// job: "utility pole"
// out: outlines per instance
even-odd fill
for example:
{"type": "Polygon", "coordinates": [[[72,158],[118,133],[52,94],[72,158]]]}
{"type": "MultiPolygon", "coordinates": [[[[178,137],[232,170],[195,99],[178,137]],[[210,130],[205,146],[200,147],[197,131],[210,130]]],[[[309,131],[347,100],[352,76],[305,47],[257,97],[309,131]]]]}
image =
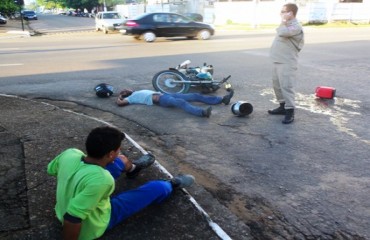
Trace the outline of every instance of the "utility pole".
{"type": "Polygon", "coordinates": [[[24,4],[24,0],[17,0],[13,1],[19,6],[19,10],[21,21],[22,27],[22,31],[24,31],[23,15],[22,14],[22,7],[24,4]]]}

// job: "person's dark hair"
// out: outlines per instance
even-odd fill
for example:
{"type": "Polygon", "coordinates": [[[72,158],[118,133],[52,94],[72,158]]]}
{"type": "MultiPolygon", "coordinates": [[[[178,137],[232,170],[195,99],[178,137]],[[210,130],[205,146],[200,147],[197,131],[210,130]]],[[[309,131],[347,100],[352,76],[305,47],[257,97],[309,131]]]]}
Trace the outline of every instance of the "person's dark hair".
{"type": "Polygon", "coordinates": [[[130,89],[123,89],[120,93],[120,97],[123,98],[125,98],[131,95],[134,91],[130,89]]]}
{"type": "Polygon", "coordinates": [[[284,5],[288,11],[292,11],[292,12],[295,17],[298,11],[298,6],[296,4],[292,3],[289,3],[284,5]]]}
{"type": "Polygon", "coordinates": [[[104,126],[102,127],[98,127],[92,130],[87,137],[85,144],[86,150],[89,157],[95,158],[99,159],[111,151],[117,150],[120,146],[122,141],[125,137],[125,134],[117,129],[109,126],[104,126]]]}

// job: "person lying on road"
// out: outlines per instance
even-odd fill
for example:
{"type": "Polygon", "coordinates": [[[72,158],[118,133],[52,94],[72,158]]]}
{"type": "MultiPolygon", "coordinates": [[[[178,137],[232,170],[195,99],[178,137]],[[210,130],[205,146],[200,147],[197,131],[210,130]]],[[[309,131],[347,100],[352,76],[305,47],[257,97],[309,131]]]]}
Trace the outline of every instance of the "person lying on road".
{"type": "Polygon", "coordinates": [[[120,92],[116,102],[118,106],[125,106],[131,104],[138,104],[151,105],[155,104],[164,107],[175,107],[180,108],[189,113],[197,116],[210,118],[212,107],[210,106],[204,109],[200,107],[192,105],[190,102],[200,102],[211,105],[223,104],[228,105],[233,97],[234,92],[231,88],[229,94],[222,97],[218,96],[208,96],[197,93],[186,93],[188,94],[175,93],[171,94],[165,93],[164,94],[150,90],[140,90],[136,91],[129,89],[125,89],[120,92]]]}

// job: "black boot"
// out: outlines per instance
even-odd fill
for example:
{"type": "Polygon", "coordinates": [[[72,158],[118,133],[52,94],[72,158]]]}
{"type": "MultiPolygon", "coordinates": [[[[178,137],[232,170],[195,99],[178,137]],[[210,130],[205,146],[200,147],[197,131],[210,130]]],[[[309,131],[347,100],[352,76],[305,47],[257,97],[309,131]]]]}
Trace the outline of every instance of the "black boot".
{"type": "Polygon", "coordinates": [[[293,122],[294,120],[294,109],[286,109],[286,112],[284,120],[281,122],[284,124],[289,124],[293,122]]]}
{"type": "Polygon", "coordinates": [[[223,102],[226,106],[227,105],[230,103],[231,99],[232,98],[234,94],[234,90],[232,89],[230,89],[229,92],[229,94],[224,96],[222,100],[222,104],[223,102]]]}
{"type": "Polygon", "coordinates": [[[268,113],[274,115],[285,115],[286,113],[286,111],[284,107],[285,107],[285,103],[280,103],[280,106],[279,107],[272,110],[268,110],[268,113]]]}

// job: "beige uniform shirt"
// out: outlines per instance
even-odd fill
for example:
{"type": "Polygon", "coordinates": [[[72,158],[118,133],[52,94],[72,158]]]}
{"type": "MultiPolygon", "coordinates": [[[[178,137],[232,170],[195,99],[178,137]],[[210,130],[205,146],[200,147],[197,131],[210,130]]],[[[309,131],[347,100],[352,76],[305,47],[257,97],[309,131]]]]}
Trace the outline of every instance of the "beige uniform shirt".
{"type": "Polygon", "coordinates": [[[276,35],[274,40],[270,49],[270,57],[273,62],[278,63],[287,63],[292,64],[297,63],[298,57],[298,52],[303,48],[304,42],[304,35],[302,27],[296,19],[293,19],[288,21],[286,25],[282,23],[276,30],[276,35]]]}

